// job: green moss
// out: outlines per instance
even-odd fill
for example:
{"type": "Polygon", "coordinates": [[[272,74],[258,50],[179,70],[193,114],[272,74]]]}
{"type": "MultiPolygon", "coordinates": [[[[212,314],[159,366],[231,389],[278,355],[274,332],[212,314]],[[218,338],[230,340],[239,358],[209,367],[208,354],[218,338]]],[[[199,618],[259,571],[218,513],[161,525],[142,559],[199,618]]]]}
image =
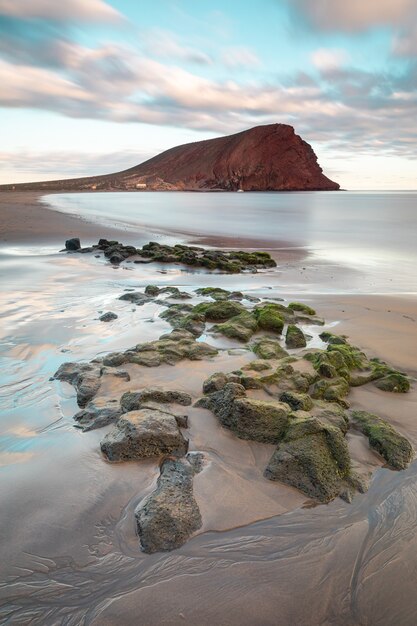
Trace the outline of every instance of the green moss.
{"type": "Polygon", "coordinates": [[[292,309],[294,311],[298,311],[304,313],[308,315],[316,315],[316,311],[314,309],[307,305],[302,303],[296,302],[292,302],[288,304],[288,308],[292,309]]]}
{"type": "Polygon", "coordinates": [[[404,375],[398,372],[393,372],[375,382],[375,386],[384,391],[391,392],[400,393],[404,393],[408,392],[410,388],[410,384],[408,378],[404,375]]]}
{"type": "Polygon", "coordinates": [[[306,346],[306,339],[304,334],[301,329],[296,326],[292,324],[289,324],[287,329],[286,338],[286,343],[287,347],[292,348],[302,348],[306,346]]]}
{"type": "Polygon", "coordinates": [[[254,316],[250,313],[245,311],[245,312],[233,317],[224,323],[213,326],[212,331],[218,333],[222,334],[229,338],[247,342],[257,330],[257,322],[254,316]]]}
{"type": "Polygon", "coordinates": [[[242,313],[247,313],[245,308],[240,303],[232,301],[223,300],[209,303],[201,303],[195,306],[193,311],[204,316],[206,320],[223,322],[242,313]]]}
{"type": "Polygon", "coordinates": [[[267,304],[262,307],[258,307],[254,310],[254,314],[258,322],[259,327],[263,330],[278,333],[276,334],[281,334],[284,326],[284,320],[280,313],[278,308],[273,304],[267,304]]]}
{"type": "Polygon", "coordinates": [[[335,345],[345,344],[347,343],[346,339],[342,336],[339,336],[334,334],[327,331],[323,331],[319,336],[324,342],[335,345]]]}
{"type": "Polygon", "coordinates": [[[217,287],[203,287],[205,288],[200,288],[194,291],[199,295],[205,296],[207,297],[211,297],[216,300],[220,300],[225,299],[229,296],[231,292],[221,288],[217,287]]]}
{"type": "Polygon", "coordinates": [[[280,359],[284,357],[288,356],[288,354],[280,345],[278,341],[271,339],[267,338],[263,338],[252,345],[252,349],[255,354],[261,359],[280,359]]]}
{"type": "Polygon", "coordinates": [[[285,403],[289,405],[295,411],[299,410],[310,411],[313,407],[313,402],[311,398],[308,394],[289,391],[284,391],[280,396],[280,401],[285,403]]]}
{"type": "Polygon", "coordinates": [[[405,469],[409,464],[413,457],[413,450],[409,441],[395,430],[389,423],[376,415],[363,411],[351,411],[351,418],[357,427],[368,439],[370,444],[387,462],[392,467],[396,469],[405,469]]]}
{"type": "MultiPolygon", "coordinates": [[[[343,358],[343,366],[350,370],[359,369],[360,371],[369,367],[369,362],[365,354],[357,348],[346,343],[347,344],[330,344],[327,349],[329,360],[341,357],[335,357],[335,354],[340,354],[343,358]]],[[[342,366],[342,361],[340,361],[340,366],[342,366]]]]}

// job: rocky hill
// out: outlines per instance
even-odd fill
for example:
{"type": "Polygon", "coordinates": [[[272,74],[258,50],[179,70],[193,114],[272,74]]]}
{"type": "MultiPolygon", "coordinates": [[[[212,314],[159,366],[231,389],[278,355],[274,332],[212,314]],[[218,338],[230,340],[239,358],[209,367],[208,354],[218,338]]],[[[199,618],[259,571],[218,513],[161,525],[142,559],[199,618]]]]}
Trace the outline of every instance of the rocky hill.
{"type": "Polygon", "coordinates": [[[256,127],[233,135],[182,145],[172,148],[135,167],[113,174],[83,178],[14,185],[3,185],[1,189],[19,189],[72,191],[81,190],[205,190],[244,191],[337,190],[340,186],[324,175],[311,146],[296,134],[293,127],[285,124],[273,124],[256,127]]]}

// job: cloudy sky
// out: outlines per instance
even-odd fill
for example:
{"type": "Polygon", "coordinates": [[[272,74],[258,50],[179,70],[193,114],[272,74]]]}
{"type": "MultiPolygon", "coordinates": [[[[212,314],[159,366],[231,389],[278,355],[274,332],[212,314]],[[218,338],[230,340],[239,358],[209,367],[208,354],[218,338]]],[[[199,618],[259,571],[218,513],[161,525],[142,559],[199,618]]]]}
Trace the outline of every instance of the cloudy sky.
{"type": "Polygon", "coordinates": [[[326,173],[349,189],[417,189],[416,145],[417,141],[417,0],[175,0],[108,0],[0,0],[0,182],[17,182],[104,173],[130,167],[173,145],[233,133],[259,124],[282,122],[291,124],[313,146],[326,173]]]}

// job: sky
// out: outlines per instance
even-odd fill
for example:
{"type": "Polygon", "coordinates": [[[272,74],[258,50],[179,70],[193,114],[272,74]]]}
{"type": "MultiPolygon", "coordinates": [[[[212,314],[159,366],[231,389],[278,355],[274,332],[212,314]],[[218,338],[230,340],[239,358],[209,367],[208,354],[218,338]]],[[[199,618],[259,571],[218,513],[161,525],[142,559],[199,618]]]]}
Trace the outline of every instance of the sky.
{"type": "Polygon", "coordinates": [[[174,145],[230,134],[258,125],[278,122],[290,124],[314,149],[326,174],[347,189],[417,189],[417,0],[150,0],[0,0],[0,184],[109,173],[131,167],[174,145]]]}

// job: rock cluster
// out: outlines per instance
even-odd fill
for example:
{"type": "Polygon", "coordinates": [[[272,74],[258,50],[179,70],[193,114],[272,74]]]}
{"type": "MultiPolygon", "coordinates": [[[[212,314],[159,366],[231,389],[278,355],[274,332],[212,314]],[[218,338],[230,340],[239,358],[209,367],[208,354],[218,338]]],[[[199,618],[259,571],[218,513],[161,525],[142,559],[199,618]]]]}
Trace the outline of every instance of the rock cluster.
{"type": "Polygon", "coordinates": [[[276,267],[276,263],[267,252],[261,251],[248,252],[238,251],[213,250],[195,246],[187,246],[179,243],[173,246],[150,242],[141,248],[123,244],[113,240],[100,239],[98,243],[86,248],[81,247],[80,240],[78,238],[65,241],[65,250],[79,253],[103,251],[105,256],[112,264],[117,265],[129,258],[134,258],[134,263],[149,263],[153,262],[164,263],[178,263],[193,267],[199,267],[229,273],[237,273],[248,271],[254,272],[258,270],[276,267]]]}
{"type": "Polygon", "coordinates": [[[245,343],[257,358],[238,371],[213,373],[202,384],[203,395],[195,406],[213,411],[221,424],[239,438],[276,446],[263,474],[267,479],[281,482],[299,490],[314,501],[325,503],[339,496],[350,502],[356,492],[366,491],[366,482],[353,469],[346,437],[349,428],[355,428],[368,438],[369,444],[393,469],[405,469],[414,456],[411,444],[386,421],[371,413],[348,409],[350,388],[370,383],[387,392],[404,393],[411,387],[408,377],[379,359],[369,359],[364,352],[349,343],[346,337],[323,331],[319,337],[328,345],[322,350],[304,350],[308,338],[300,327],[304,322],[323,324],[312,308],[301,303],[291,303],[287,306],[274,302],[261,302],[242,293],[218,288],[197,289],[197,296],[210,299],[194,305],[187,302],[171,303],[171,299],[188,300],[191,295],[176,288],[148,285],[145,290],[123,294],[122,299],[141,304],[166,295],[160,302],[167,307],[161,315],[174,329],[153,341],[139,344],[123,352],[110,353],[89,363],[63,363],[54,378],[74,385],[80,409],[74,417],[77,426],[85,431],[113,424],[112,429],[101,439],[100,449],[108,462],[137,461],[148,458],[161,459],[160,473],[155,490],[138,505],[134,514],[143,551],[171,550],[182,545],[202,524],[201,515],[193,491],[193,477],[203,466],[202,454],[188,453],[188,440],[181,431],[189,425],[185,407],[192,405],[192,397],[182,390],[153,387],[133,388],[116,398],[106,396],[102,390],[103,377],[114,377],[129,383],[130,372],[118,368],[124,364],[142,367],[156,367],[162,364],[174,365],[184,359],[196,360],[215,357],[219,350],[197,339],[204,332],[218,333],[245,343]],[[286,348],[299,350],[290,354],[281,345],[284,332],[286,348]]]}

